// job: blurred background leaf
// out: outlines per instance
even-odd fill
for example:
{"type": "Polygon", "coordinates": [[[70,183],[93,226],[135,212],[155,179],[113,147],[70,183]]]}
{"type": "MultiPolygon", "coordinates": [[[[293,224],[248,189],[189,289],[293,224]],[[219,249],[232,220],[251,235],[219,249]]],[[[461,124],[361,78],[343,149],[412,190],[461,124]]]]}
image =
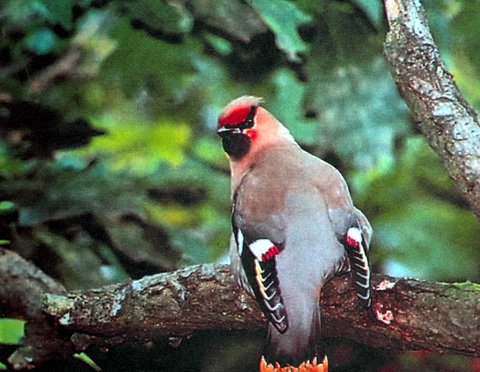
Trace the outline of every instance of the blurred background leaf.
{"type": "Polygon", "coordinates": [[[308,46],[301,38],[298,32],[299,26],[310,22],[312,17],[305,14],[291,2],[284,0],[278,0],[274,2],[266,0],[251,0],[250,3],[259,13],[260,17],[275,35],[276,44],[287,56],[289,60],[296,62],[300,62],[299,53],[304,53],[308,51],[308,46]]]}
{"type": "MultiPolygon", "coordinates": [[[[266,105],[289,129],[305,149],[331,162],[345,174],[358,206],[365,211],[375,228],[372,257],[375,270],[398,276],[413,276],[430,280],[457,281],[480,279],[479,224],[463,203],[442,165],[417,131],[382,58],[385,27],[381,0],[348,0],[216,1],[6,0],[0,3],[2,38],[0,42],[0,241],[3,247],[17,251],[70,289],[93,287],[202,262],[226,262],[230,226],[229,170],[220,142],[215,133],[217,114],[228,101],[246,93],[263,97],[266,105]]],[[[87,354],[104,369],[176,371],[180,368],[201,371],[253,370],[264,334],[206,333],[184,340],[178,349],[159,339],[149,346],[114,348],[107,352],[92,348],[87,354]]],[[[479,51],[480,3],[467,0],[424,0],[436,41],[459,86],[473,105],[480,108],[479,51]]],[[[369,349],[334,339],[331,344],[335,370],[408,371],[474,371],[474,361],[465,358],[369,349]]]]}
{"type": "Polygon", "coordinates": [[[24,335],[24,327],[25,321],[20,320],[11,318],[0,318],[0,344],[21,344],[21,339],[24,335]]]}

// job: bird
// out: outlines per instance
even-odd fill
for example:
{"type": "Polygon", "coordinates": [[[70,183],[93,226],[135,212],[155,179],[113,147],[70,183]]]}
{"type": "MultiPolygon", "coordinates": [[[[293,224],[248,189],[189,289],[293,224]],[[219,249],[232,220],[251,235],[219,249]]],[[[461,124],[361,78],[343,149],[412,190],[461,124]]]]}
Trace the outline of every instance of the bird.
{"type": "Polygon", "coordinates": [[[308,364],[320,357],[317,345],[321,335],[320,302],[321,290],[325,283],[334,276],[350,271],[357,296],[361,305],[368,308],[371,304],[371,273],[367,254],[370,246],[372,228],[367,218],[353,203],[346,181],[337,169],[328,163],[302,149],[284,125],[262,106],[262,99],[252,96],[242,96],[228,103],[219,115],[217,129],[230,165],[232,210],[231,220],[232,228],[229,251],[232,269],[236,282],[249,294],[256,299],[268,322],[267,339],[265,357],[268,363],[274,363],[279,369],[308,364]]]}

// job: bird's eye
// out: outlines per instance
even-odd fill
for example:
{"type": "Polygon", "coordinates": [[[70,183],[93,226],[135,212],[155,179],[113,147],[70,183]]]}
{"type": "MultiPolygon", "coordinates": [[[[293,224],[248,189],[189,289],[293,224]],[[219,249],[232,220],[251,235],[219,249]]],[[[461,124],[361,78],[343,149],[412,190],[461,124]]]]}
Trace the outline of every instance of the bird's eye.
{"type": "Polygon", "coordinates": [[[244,121],[240,124],[243,124],[243,128],[242,129],[252,128],[254,125],[254,120],[257,108],[257,106],[251,106],[250,111],[248,115],[244,121]]]}

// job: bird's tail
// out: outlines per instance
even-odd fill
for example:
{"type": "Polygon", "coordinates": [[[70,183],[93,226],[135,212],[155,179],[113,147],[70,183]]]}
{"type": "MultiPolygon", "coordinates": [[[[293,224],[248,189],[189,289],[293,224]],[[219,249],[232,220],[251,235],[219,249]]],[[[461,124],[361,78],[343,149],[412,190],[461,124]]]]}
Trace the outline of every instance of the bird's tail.
{"type": "Polygon", "coordinates": [[[282,335],[273,325],[269,324],[268,331],[268,341],[266,351],[266,360],[270,363],[278,363],[281,365],[286,365],[297,366],[306,361],[313,361],[314,358],[323,359],[323,355],[318,355],[317,345],[320,337],[320,328],[321,324],[320,313],[320,308],[317,300],[316,306],[311,308],[306,311],[292,313],[293,316],[289,315],[289,327],[282,335]]]}

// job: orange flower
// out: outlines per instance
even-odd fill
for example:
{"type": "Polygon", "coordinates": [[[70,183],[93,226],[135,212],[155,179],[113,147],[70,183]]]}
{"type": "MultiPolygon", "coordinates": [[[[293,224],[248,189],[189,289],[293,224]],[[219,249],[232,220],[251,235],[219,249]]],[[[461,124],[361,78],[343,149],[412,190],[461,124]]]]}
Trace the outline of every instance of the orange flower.
{"type": "Polygon", "coordinates": [[[275,363],[275,367],[271,364],[267,364],[263,356],[260,363],[260,372],[328,372],[328,361],[326,355],[322,363],[318,365],[316,357],[312,362],[309,361],[303,362],[297,367],[288,366],[286,367],[280,367],[278,363],[275,363]]]}

